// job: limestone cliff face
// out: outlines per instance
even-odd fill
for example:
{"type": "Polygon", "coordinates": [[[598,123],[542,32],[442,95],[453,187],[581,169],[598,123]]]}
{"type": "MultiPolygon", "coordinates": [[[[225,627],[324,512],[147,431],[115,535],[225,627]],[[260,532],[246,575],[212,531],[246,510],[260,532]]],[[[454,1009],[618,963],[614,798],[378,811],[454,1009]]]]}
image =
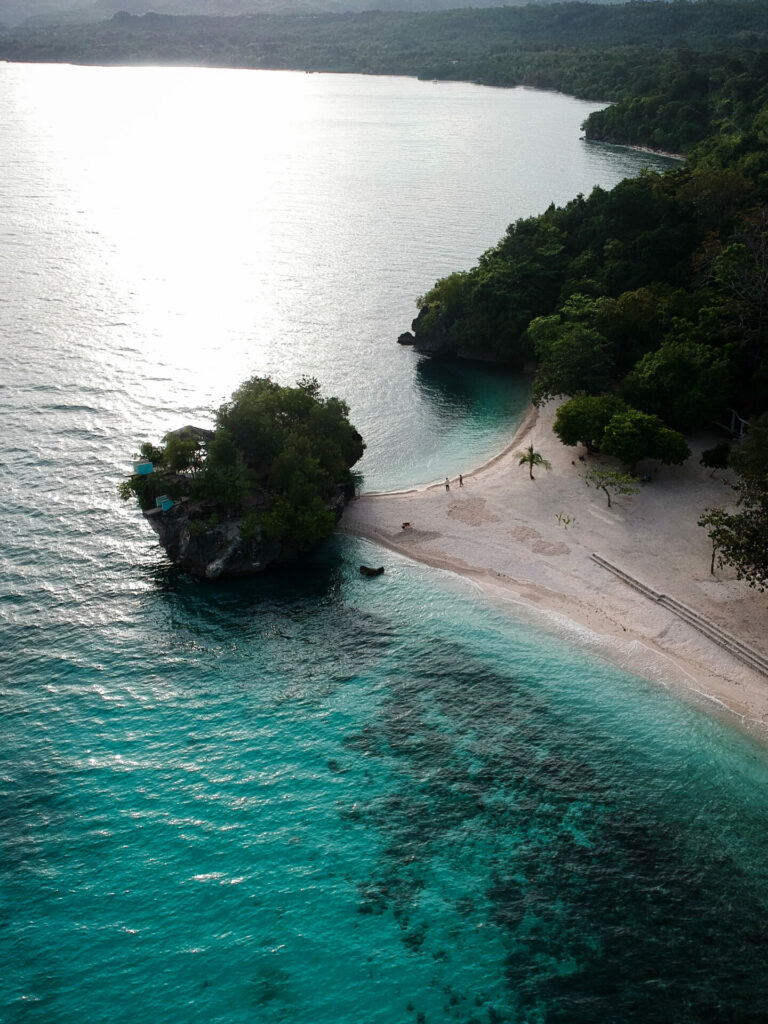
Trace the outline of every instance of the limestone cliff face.
{"type": "Polygon", "coordinates": [[[424,307],[412,322],[412,329],[413,333],[411,343],[417,352],[434,356],[456,356],[461,354],[457,350],[451,334],[448,316],[442,315],[435,315],[434,311],[424,307]]]}
{"type": "Polygon", "coordinates": [[[262,538],[243,540],[239,532],[243,517],[224,520],[214,526],[207,525],[200,531],[199,507],[194,503],[180,502],[167,511],[152,509],[144,513],[171,561],[180,568],[200,577],[214,579],[224,576],[250,575],[261,571],[280,556],[281,544],[262,538]]]}
{"type": "Polygon", "coordinates": [[[490,345],[487,339],[474,336],[461,328],[460,324],[446,312],[437,310],[433,306],[422,308],[412,323],[412,331],[399,335],[398,343],[412,346],[416,352],[437,358],[451,359],[455,358],[503,366],[516,372],[526,374],[534,372],[535,362],[529,345],[500,335],[490,345]]]}
{"type": "Polygon", "coordinates": [[[481,362],[505,364],[509,361],[499,353],[488,352],[481,348],[473,348],[471,339],[461,339],[454,328],[454,323],[446,313],[436,313],[434,309],[425,306],[412,322],[412,334],[408,332],[397,339],[400,344],[411,344],[416,352],[438,358],[457,358],[481,362]]]}
{"type": "MultiPolygon", "coordinates": [[[[251,575],[262,571],[285,554],[280,543],[259,535],[247,541],[239,535],[244,519],[243,515],[223,518],[213,526],[199,503],[182,500],[166,512],[158,508],[146,510],[143,514],[153,529],[171,561],[179,568],[205,579],[251,575]]],[[[354,495],[354,486],[340,489],[328,505],[338,520],[346,504],[354,495]]]]}

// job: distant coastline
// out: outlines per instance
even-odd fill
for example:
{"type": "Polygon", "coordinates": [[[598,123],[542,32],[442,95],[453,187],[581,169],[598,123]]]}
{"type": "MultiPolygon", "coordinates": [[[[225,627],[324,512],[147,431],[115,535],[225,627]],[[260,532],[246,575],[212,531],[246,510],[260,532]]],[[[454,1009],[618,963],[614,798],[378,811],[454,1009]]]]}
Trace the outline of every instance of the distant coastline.
{"type": "Polygon", "coordinates": [[[612,103],[612,112],[587,119],[586,136],[618,144],[647,145],[660,152],[687,151],[711,135],[719,120],[718,99],[703,83],[723,78],[724,53],[749,61],[762,86],[764,76],[756,56],[768,33],[768,16],[761,6],[742,0],[701,5],[682,0],[671,14],[668,5],[571,3],[423,11],[408,10],[283,13],[266,10],[237,15],[147,12],[139,15],[119,10],[100,21],[37,20],[0,29],[0,59],[20,62],[113,65],[197,66],[412,76],[425,80],[472,82],[493,87],[523,86],[555,91],[594,102],[612,103]]]}

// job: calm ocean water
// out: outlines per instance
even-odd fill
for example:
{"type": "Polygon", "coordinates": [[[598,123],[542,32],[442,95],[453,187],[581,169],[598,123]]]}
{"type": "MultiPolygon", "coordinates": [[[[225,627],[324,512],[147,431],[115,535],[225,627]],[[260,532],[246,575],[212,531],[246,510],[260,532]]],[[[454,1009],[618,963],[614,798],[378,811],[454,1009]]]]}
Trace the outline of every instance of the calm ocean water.
{"type": "Polygon", "coordinates": [[[752,742],[660,690],[497,614],[469,585],[343,539],[332,540],[308,566],[235,583],[204,585],[169,568],[135,510],[116,498],[115,486],[139,440],[184,422],[198,422],[247,374],[267,372],[287,382],[308,371],[346,398],[370,446],[363,469],[368,487],[406,486],[471,465],[502,445],[526,401],[522,383],[485,371],[426,365],[392,343],[413,315],[412,299],[439,275],[469,264],[515,218],[635,171],[647,158],[579,143],[578,123],[592,107],[560,96],[388,79],[218,71],[0,66],[2,407],[0,593],[0,907],[0,1021],[99,1024],[141,1020],[273,1024],[746,1021],[763,1019],[768,881],[764,852],[768,759],[752,742]],[[358,562],[385,559],[389,570],[379,581],[359,578],[358,562]]]}

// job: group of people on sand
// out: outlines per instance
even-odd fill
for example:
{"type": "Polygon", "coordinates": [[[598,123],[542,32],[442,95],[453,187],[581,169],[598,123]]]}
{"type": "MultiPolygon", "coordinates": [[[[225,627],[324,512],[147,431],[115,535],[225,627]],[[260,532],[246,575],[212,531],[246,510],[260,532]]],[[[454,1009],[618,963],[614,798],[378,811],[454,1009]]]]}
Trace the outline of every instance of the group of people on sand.
{"type": "MultiPolygon", "coordinates": [[[[410,530],[412,526],[411,521],[402,522],[402,530],[410,530]]],[[[463,474],[458,474],[458,485],[460,488],[464,488],[463,474]]],[[[450,492],[450,479],[446,475],[445,482],[445,488],[446,492],[450,492]]]]}

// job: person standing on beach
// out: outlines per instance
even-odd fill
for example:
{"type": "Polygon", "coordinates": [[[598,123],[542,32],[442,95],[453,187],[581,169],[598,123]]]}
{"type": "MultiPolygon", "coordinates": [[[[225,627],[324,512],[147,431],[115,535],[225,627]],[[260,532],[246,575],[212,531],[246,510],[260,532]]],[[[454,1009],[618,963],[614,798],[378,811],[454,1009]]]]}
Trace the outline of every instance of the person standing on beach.
{"type": "Polygon", "coordinates": [[[463,488],[463,475],[461,474],[459,474],[459,487],[462,488],[463,488]]]}
{"type": "Polygon", "coordinates": [[[445,489],[447,493],[450,490],[450,486],[449,479],[447,476],[445,479],[445,489]]]}

